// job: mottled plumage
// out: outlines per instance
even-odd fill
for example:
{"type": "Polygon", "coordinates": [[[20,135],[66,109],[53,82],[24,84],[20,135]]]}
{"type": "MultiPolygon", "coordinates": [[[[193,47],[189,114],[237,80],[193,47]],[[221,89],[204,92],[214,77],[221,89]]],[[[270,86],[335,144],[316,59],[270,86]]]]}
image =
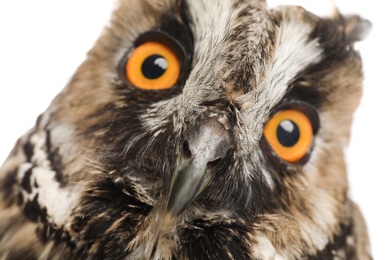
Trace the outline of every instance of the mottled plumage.
{"type": "MultiPolygon", "coordinates": [[[[262,0],[191,0],[120,0],[111,21],[67,86],[38,119],[34,128],[19,139],[14,149],[0,170],[0,259],[370,259],[370,248],[364,221],[357,206],[349,199],[344,153],[349,137],[352,115],[360,100],[362,83],[361,60],[353,45],[364,37],[370,23],[357,16],[343,16],[336,12],[329,18],[320,18],[299,7],[285,6],[270,10],[262,0]],[[303,155],[296,159],[278,152],[264,129],[281,111],[298,111],[310,125],[309,135],[313,137],[303,155]],[[126,66],[141,45],[148,42],[158,42],[174,53],[171,59],[154,55],[150,66],[159,67],[148,78],[160,77],[173,61],[179,63],[177,79],[165,89],[145,89],[130,79],[134,71],[126,66]]],[[[278,125],[277,139],[287,147],[297,144],[296,140],[280,139],[280,135],[291,134],[296,122],[287,120],[287,125],[278,125]]],[[[298,128],[299,139],[304,135],[303,128],[298,128]]]]}

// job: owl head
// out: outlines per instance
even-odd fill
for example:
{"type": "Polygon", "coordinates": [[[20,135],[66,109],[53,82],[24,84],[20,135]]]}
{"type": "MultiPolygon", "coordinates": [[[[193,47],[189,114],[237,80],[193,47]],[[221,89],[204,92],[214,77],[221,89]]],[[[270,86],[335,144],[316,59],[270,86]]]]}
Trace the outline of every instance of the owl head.
{"type": "Polygon", "coordinates": [[[348,189],[344,151],[349,139],[352,115],[360,100],[362,80],[362,63],[353,43],[363,39],[371,24],[358,16],[344,16],[337,12],[327,18],[321,18],[300,7],[288,6],[269,9],[264,1],[244,1],[120,0],[114,12],[111,21],[67,86],[54,100],[48,110],[39,117],[36,126],[19,141],[19,148],[14,151],[15,159],[7,161],[4,166],[17,172],[12,190],[5,196],[10,204],[18,202],[28,219],[37,224],[37,232],[44,246],[49,244],[59,252],[71,252],[105,258],[171,258],[200,257],[207,252],[209,258],[239,257],[265,259],[270,255],[295,258],[319,255],[345,233],[353,234],[351,215],[355,210],[347,195],[348,189]]]}

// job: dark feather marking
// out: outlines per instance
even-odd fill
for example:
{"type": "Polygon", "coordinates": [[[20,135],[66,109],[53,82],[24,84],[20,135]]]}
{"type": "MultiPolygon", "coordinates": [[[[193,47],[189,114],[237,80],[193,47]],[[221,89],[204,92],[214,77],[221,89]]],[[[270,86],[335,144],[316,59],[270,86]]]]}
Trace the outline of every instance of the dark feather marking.
{"type": "Polygon", "coordinates": [[[324,50],[324,53],[326,57],[323,61],[330,63],[336,60],[343,61],[347,56],[350,52],[350,48],[346,48],[351,44],[348,40],[345,30],[346,26],[346,21],[343,19],[320,19],[310,36],[311,39],[318,39],[321,46],[324,50]]]}
{"type": "MultiPolygon", "coordinates": [[[[316,82],[309,80],[304,76],[301,78],[299,78],[289,90],[284,98],[281,103],[286,103],[290,101],[301,101],[306,102],[314,106],[318,109],[321,109],[322,104],[326,103],[328,94],[326,92],[316,87],[317,79],[316,82]],[[300,80],[307,82],[309,82],[310,86],[300,86],[300,80]]],[[[322,78],[317,72],[317,77],[322,78]]]]}
{"type": "Polygon", "coordinates": [[[47,223],[47,210],[45,207],[41,207],[38,201],[38,194],[37,194],[33,197],[35,198],[31,201],[27,201],[25,204],[23,211],[27,218],[34,222],[41,221],[39,222],[47,223]]]}
{"type": "Polygon", "coordinates": [[[182,244],[178,254],[178,259],[185,259],[190,256],[194,259],[250,259],[250,238],[247,236],[248,232],[248,227],[236,224],[227,224],[223,223],[215,225],[211,225],[202,219],[196,219],[193,223],[196,228],[192,229],[184,229],[182,236],[182,244]]]}
{"type": "Polygon", "coordinates": [[[26,161],[29,162],[31,162],[33,154],[34,154],[34,148],[32,144],[31,144],[29,140],[27,140],[23,146],[23,150],[26,157],[26,161]]]}
{"type": "Polygon", "coordinates": [[[25,173],[22,180],[21,184],[20,184],[22,188],[26,190],[28,194],[32,192],[31,178],[32,174],[32,167],[30,167],[25,173]]]}
{"type": "Polygon", "coordinates": [[[18,206],[22,206],[24,201],[24,198],[22,193],[20,192],[18,192],[17,197],[17,204],[18,206]]]}
{"type": "Polygon", "coordinates": [[[345,259],[352,260],[360,258],[356,254],[356,250],[355,245],[348,245],[347,238],[353,235],[353,223],[348,223],[350,224],[345,224],[341,225],[341,230],[340,234],[334,236],[333,241],[326,246],[322,251],[317,252],[317,254],[306,258],[309,260],[313,260],[336,259],[340,259],[340,256],[336,253],[341,250],[342,254],[341,257],[345,256],[345,259]]]}
{"type": "Polygon", "coordinates": [[[82,203],[75,214],[75,220],[71,227],[74,232],[79,233],[79,239],[84,241],[85,245],[79,252],[87,252],[94,244],[98,244],[98,252],[93,253],[96,259],[119,259],[124,257],[130,253],[125,250],[126,246],[136,235],[136,227],[138,223],[142,223],[144,218],[153,207],[139,200],[135,190],[131,187],[126,187],[126,193],[109,177],[103,177],[91,184],[89,191],[85,193],[82,203]],[[117,220],[123,218],[123,220],[112,230],[108,230],[117,220]],[[122,216],[129,216],[124,218],[122,216]]]}
{"type": "Polygon", "coordinates": [[[5,177],[1,183],[0,181],[0,191],[3,195],[6,202],[5,208],[6,206],[6,208],[13,204],[15,202],[14,195],[14,190],[15,192],[14,185],[16,184],[17,180],[17,169],[14,169],[14,170],[7,172],[5,177]]]}
{"type": "Polygon", "coordinates": [[[66,183],[66,182],[62,169],[62,161],[61,157],[59,153],[59,148],[57,147],[53,148],[51,141],[51,134],[50,130],[45,129],[46,135],[46,144],[45,142],[46,148],[47,158],[51,163],[51,167],[55,173],[55,178],[60,184],[62,188],[66,183]]]}
{"type": "Polygon", "coordinates": [[[112,225],[115,220],[116,219],[112,219],[110,216],[106,216],[108,217],[97,218],[91,221],[84,234],[84,239],[88,240],[92,240],[98,238],[98,237],[103,235],[108,228],[112,225]]]}
{"type": "Polygon", "coordinates": [[[63,227],[59,227],[54,224],[50,223],[46,223],[44,224],[40,224],[37,229],[36,232],[39,239],[43,244],[45,244],[50,241],[53,240],[57,245],[66,244],[68,248],[73,249],[75,248],[75,244],[68,232],[63,229],[63,227]]]}
{"type": "Polygon", "coordinates": [[[155,257],[155,252],[156,254],[159,239],[159,235],[155,242],[151,252],[150,259],[156,258],[155,257]]]}
{"type": "Polygon", "coordinates": [[[265,64],[269,55],[269,47],[274,45],[275,41],[275,34],[273,34],[271,30],[263,33],[269,36],[268,37],[267,42],[254,41],[252,36],[258,32],[250,26],[258,22],[253,19],[258,19],[259,14],[254,17],[254,13],[260,12],[264,20],[272,18],[268,14],[242,1],[238,1],[234,3],[235,8],[241,8],[237,16],[240,21],[231,31],[227,37],[226,42],[229,44],[226,53],[224,54],[224,58],[229,67],[236,67],[236,64],[244,64],[243,66],[230,72],[230,76],[224,80],[228,82],[234,82],[234,90],[238,92],[247,93],[255,87],[254,75],[262,72],[259,71],[255,71],[255,67],[252,65],[256,63],[255,59],[261,57],[261,63],[265,64]],[[241,7],[242,3],[247,6],[241,7]]]}
{"type": "Polygon", "coordinates": [[[99,245],[99,249],[97,253],[93,255],[93,259],[123,259],[132,252],[127,249],[127,244],[129,243],[136,237],[138,229],[136,228],[138,223],[142,222],[139,216],[131,215],[129,213],[128,217],[123,220],[116,229],[106,233],[97,242],[99,245]]]}
{"type": "MultiPolygon", "coordinates": [[[[186,63],[191,64],[192,55],[194,46],[194,39],[191,31],[189,27],[189,23],[188,18],[190,16],[184,16],[183,14],[185,11],[185,3],[181,7],[181,20],[183,21],[179,21],[171,14],[166,14],[161,18],[160,27],[162,31],[166,32],[179,41],[179,42],[185,50],[188,57],[186,57],[186,63]]],[[[189,66],[186,66],[185,74],[187,74],[190,70],[189,66]]]]}
{"type": "Polygon", "coordinates": [[[34,154],[34,146],[31,144],[30,139],[31,141],[31,137],[35,132],[39,131],[39,126],[41,123],[42,118],[42,114],[40,115],[39,115],[36,121],[35,127],[34,128],[34,132],[30,133],[27,137],[23,146],[23,150],[24,154],[26,157],[26,162],[32,162],[32,158],[34,154]]]}

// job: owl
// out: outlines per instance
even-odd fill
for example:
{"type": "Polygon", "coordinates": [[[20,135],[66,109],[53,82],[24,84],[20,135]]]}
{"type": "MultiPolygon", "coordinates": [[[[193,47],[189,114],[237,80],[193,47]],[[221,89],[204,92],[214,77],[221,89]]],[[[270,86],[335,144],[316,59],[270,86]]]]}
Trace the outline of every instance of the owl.
{"type": "Polygon", "coordinates": [[[362,62],[353,44],[364,39],[370,27],[370,22],[356,15],[344,16],[335,9],[331,17],[321,18],[298,6],[282,6],[270,9],[263,0],[120,0],[115,8],[111,21],[63,91],[56,97],[46,111],[39,116],[34,127],[19,139],[0,170],[0,259],[371,259],[370,247],[364,220],[358,208],[349,197],[344,151],[349,139],[352,116],[359,102],[362,91],[362,62]]]}

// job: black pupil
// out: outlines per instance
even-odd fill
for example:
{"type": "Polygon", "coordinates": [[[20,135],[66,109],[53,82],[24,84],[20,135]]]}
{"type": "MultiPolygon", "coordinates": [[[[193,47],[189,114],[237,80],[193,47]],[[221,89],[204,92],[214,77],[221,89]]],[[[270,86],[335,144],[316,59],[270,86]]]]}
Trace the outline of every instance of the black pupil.
{"type": "Polygon", "coordinates": [[[286,147],[291,147],[295,145],[298,141],[300,137],[300,132],[298,127],[293,121],[287,120],[283,120],[279,125],[277,129],[277,137],[280,143],[281,144],[286,147]]]}
{"type": "Polygon", "coordinates": [[[165,58],[159,55],[154,54],[150,56],[145,59],[142,65],[142,72],[145,77],[149,79],[156,79],[162,76],[165,72],[167,70],[168,64],[165,58]]]}

